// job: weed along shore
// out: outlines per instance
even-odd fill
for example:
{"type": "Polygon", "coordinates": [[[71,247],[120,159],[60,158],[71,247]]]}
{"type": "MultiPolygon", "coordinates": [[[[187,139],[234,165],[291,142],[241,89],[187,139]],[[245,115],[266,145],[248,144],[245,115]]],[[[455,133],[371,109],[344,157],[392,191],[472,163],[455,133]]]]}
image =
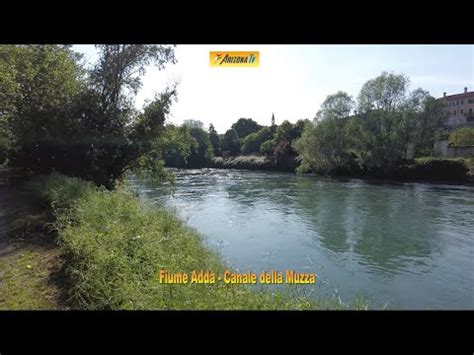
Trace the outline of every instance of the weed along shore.
{"type": "MultiPolygon", "coordinates": [[[[123,185],[112,191],[96,187],[91,182],[54,173],[47,176],[36,177],[29,181],[26,188],[47,210],[56,234],[56,247],[62,260],[63,286],[68,309],[99,310],[144,309],[166,310],[171,309],[217,309],[221,310],[244,309],[338,309],[347,307],[332,299],[322,300],[313,300],[293,295],[291,290],[271,291],[254,289],[243,283],[228,283],[218,280],[218,276],[232,269],[222,261],[217,253],[204,246],[201,236],[185,224],[173,213],[139,199],[123,185]]],[[[358,301],[351,304],[351,308],[366,309],[368,304],[358,301]]]]}

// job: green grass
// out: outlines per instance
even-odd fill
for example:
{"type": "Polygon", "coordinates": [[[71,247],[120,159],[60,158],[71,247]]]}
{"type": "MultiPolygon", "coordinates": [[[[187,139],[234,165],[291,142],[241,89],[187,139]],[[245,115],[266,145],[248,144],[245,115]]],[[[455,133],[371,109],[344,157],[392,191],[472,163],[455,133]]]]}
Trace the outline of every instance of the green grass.
{"type": "Polygon", "coordinates": [[[53,174],[36,180],[29,185],[44,204],[49,207],[56,219],[55,226],[69,284],[68,297],[72,308],[93,310],[104,309],[216,309],[220,310],[243,309],[336,309],[345,308],[366,309],[367,305],[358,301],[346,307],[333,300],[315,301],[293,296],[291,291],[274,292],[252,289],[244,285],[227,285],[220,281],[213,285],[197,284],[186,284],[174,285],[160,284],[157,275],[161,268],[173,272],[191,272],[195,270],[209,270],[219,275],[227,268],[216,253],[205,248],[200,235],[188,227],[174,214],[141,201],[125,188],[121,187],[114,191],[100,189],[79,179],[53,174]]]}
{"type": "Polygon", "coordinates": [[[33,248],[22,249],[14,252],[7,256],[0,258],[0,310],[48,310],[60,308],[58,302],[60,291],[51,281],[51,270],[58,262],[58,251],[33,248]]]}

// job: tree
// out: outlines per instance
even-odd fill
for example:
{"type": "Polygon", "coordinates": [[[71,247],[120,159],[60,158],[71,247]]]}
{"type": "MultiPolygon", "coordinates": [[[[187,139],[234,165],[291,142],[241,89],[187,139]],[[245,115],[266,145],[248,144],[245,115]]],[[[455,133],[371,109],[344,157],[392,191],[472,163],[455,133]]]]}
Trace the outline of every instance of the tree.
{"type": "Polygon", "coordinates": [[[191,136],[194,140],[196,144],[192,146],[191,153],[188,159],[187,167],[192,168],[199,168],[207,166],[210,161],[213,157],[213,149],[209,139],[209,136],[207,132],[201,128],[195,127],[189,128],[191,136]]]}
{"type": "Polygon", "coordinates": [[[275,140],[274,142],[273,138],[262,143],[260,147],[260,152],[262,155],[266,155],[269,156],[273,154],[273,148],[275,144],[275,140]]]}
{"type": "Polygon", "coordinates": [[[231,128],[235,130],[237,133],[240,139],[244,139],[247,135],[258,131],[263,127],[260,125],[252,119],[250,118],[240,118],[238,121],[233,124],[231,128]]]}
{"type": "Polygon", "coordinates": [[[348,149],[344,128],[354,105],[352,98],[346,92],[338,91],[336,94],[330,95],[325,99],[316,115],[313,123],[305,123],[301,137],[293,145],[300,156],[301,165],[299,171],[314,171],[325,174],[332,173],[339,167],[347,164],[351,158],[348,149]]]}
{"type": "Polygon", "coordinates": [[[219,136],[212,123],[209,126],[209,139],[214,151],[214,154],[218,156],[222,154],[221,143],[220,137],[219,136]]]}
{"type": "Polygon", "coordinates": [[[165,126],[165,131],[161,138],[162,148],[157,151],[162,151],[162,156],[157,159],[164,159],[166,166],[171,167],[185,168],[188,164],[188,159],[192,152],[197,150],[198,143],[192,136],[189,127],[183,125],[179,127],[170,124],[165,126]]]}
{"type": "Polygon", "coordinates": [[[130,109],[133,103],[133,99],[142,85],[141,78],[145,73],[148,65],[153,64],[160,70],[164,69],[168,63],[175,63],[174,49],[170,46],[152,45],[97,45],[101,55],[98,62],[94,68],[90,73],[90,79],[93,87],[99,94],[105,110],[130,109]]]}
{"type": "Polygon", "coordinates": [[[282,124],[274,128],[274,134],[272,138],[264,142],[263,143],[260,148],[260,152],[268,156],[272,155],[275,156],[276,152],[278,152],[277,156],[281,157],[287,155],[294,155],[295,153],[292,147],[293,142],[301,136],[305,125],[310,121],[306,119],[307,120],[299,120],[294,124],[293,124],[287,120],[283,121],[282,124]]]}
{"type": "Polygon", "coordinates": [[[390,174],[408,159],[410,150],[413,150],[414,156],[431,153],[441,117],[439,103],[424,90],[418,89],[408,93],[409,80],[406,76],[383,73],[379,76],[365,83],[358,97],[358,113],[351,116],[353,105],[352,99],[342,91],[327,97],[316,116],[314,124],[306,126],[302,136],[294,146],[300,155],[301,165],[300,170],[307,170],[328,173],[339,171],[351,172],[362,169],[374,174],[390,174]]]}
{"type": "Polygon", "coordinates": [[[203,129],[204,127],[204,125],[202,121],[198,120],[190,119],[186,119],[188,120],[184,120],[183,125],[187,126],[191,128],[198,128],[203,129]]]}
{"type": "Polygon", "coordinates": [[[309,123],[304,130],[302,136],[292,145],[298,153],[301,164],[298,171],[312,171],[323,174],[330,174],[334,172],[336,168],[344,164],[344,159],[348,156],[339,147],[339,142],[337,144],[338,136],[343,133],[339,132],[334,120],[327,119],[314,123],[309,123]]]}
{"type": "Polygon", "coordinates": [[[413,157],[429,156],[432,155],[435,141],[439,138],[441,125],[443,117],[442,114],[442,103],[438,100],[428,94],[428,92],[424,92],[420,101],[420,109],[415,112],[414,115],[415,122],[414,127],[411,133],[411,137],[413,144],[413,157]]]}
{"type": "Polygon", "coordinates": [[[365,83],[359,95],[359,111],[363,128],[368,132],[367,151],[367,161],[363,163],[371,169],[382,172],[386,174],[395,169],[406,156],[407,154],[409,140],[407,133],[409,130],[407,91],[409,80],[406,76],[390,74],[384,72],[380,76],[365,83]]]}
{"type": "Polygon", "coordinates": [[[227,152],[232,155],[236,155],[240,153],[240,147],[239,136],[236,130],[234,129],[228,129],[224,135],[224,137],[222,143],[222,147],[223,151],[227,152]]]}
{"type": "Polygon", "coordinates": [[[339,91],[335,94],[329,95],[322,104],[319,111],[316,116],[317,118],[330,119],[340,120],[345,118],[349,116],[354,107],[354,103],[351,97],[346,93],[342,91],[339,91]]]}
{"type": "Polygon", "coordinates": [[[272,133],[268,127],[264,127],[257,132],[252,133],[245,137],[243,140],[242,148],[241,149],[243,154],[260,153],[260,149],[262,144],[263,143],[272,137],[272,133]]]}
{"type": "Polygon", "coordinates": [[[167,175],[162,168],[163,164],[154,158],[160,155],[157,150],[160,146],[159,139],[164,130],[163,125],[171,104],[176,95],[175,85],[160,94],[138,114],[133,107],[134,97],[141,85],[141,78],[145,72],[146,65],[154,63],[162,70],[166,64],[175,62],[173,48],[168,46],[146,45],[101,45],[99,62],[91,69],[86,71],[79,62],[79,56],[68,47],[53,45],[36,45],[32,46],[16,46],[11,50],[2,49],[1,62],[8,67],[15,84],[13,102],[2,114],[8,121],[16,143],[10,151],[13,163],[37,172],[46,172],[54,169],[70,175],[79,176],[113,189],[115,181],[130,169],[140,170],[147,169],[155,177],[164,179],[167,175]]]}
{"type": "Polygon", "coordinates": [[[32,169],[48,165],[48,161],[57,157],[46,149],[47,141],[58,130],[58,126],[70,124],[68,108],[84,87],[84,72],[78,63],[80,56],[63,46],[49,45],[22,45],[20,46],[0,46],[0,53],[0,91],[1,95],[0,106],[0,120],[4,128],[2,135],[5,141],[8,156],[12,165],[19,165],[32,169]]]}

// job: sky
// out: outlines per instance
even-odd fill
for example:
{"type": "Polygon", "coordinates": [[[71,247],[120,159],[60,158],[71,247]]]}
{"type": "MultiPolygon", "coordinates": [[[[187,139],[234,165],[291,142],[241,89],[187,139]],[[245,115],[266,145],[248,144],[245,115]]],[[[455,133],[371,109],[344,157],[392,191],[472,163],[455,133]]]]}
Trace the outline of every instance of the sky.
{"type": "MultiPolygon", "coordinates": [[[[139,109],[169,84],[178,81],[178,101],[173,104],[168,121],[179,125],[186,119],[201,120],[207,128],[211,122],[219,133],[225,133],[238,118],[251,118],[263,125],[270,125],[273,112],[277,125],[286,119],[292,122],[306,118],[312,119],[327,96],[341,90],[346,92],[355,99],[364,83],[385,71],[397,74],[403,73],[410,78],[410,91],[420,87],[428,91],[435,97],[463,92],[465,86],[470,91],[474,91],[474,45],[241,45],[177,45],[174,52],[178,63],[169,65],[161,71],[151,65],[142,79],[143,85],[136,98],[136,105],[139,109]],[[209,67],[209,51],[260,51],[260,67],[209,67]]],[[[74,49],[84,54],[86,60],[92,64],[98,57],[95,47],[91,45],[75,45],[74,49]]]]}

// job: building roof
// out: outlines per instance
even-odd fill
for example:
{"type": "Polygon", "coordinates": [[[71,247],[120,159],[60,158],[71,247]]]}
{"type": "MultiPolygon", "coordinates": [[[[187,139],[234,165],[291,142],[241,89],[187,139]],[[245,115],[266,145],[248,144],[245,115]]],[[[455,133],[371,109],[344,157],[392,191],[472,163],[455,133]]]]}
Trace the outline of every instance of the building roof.
{"type": "Polygon", "coordinates": [[[447,95],[440,98],[438,99],[460,99],[473,96],[474,95],[474,91],[470,91],[470,92],[463,93],[465,92],[459,94],[447,95]]]}

